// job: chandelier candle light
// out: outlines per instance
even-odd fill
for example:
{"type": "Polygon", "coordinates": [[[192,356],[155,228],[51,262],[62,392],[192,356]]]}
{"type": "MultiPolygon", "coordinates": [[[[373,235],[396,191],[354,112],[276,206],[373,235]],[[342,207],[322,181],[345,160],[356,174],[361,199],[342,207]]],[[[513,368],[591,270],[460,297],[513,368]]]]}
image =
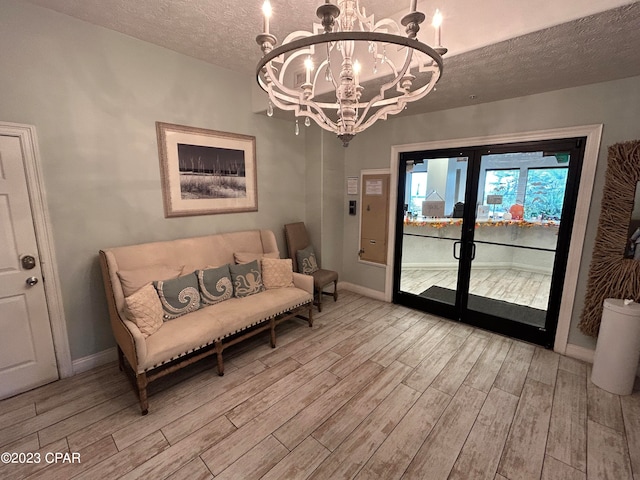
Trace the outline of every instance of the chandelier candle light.
{"type": "Polygon", "coordinates": [[[356,134],[363,131],[379,119],[384,119],[405,109],[407,104],[421,99],[433,90],[442,73],[443,67],[442,57],[448,50],[440,45],[442,16],[436,9],[432,25],[435,31],[435,45],[432,47],[419,41],[416,36],[426,16],[417,10],[417,0],[411,0],[409,12],[400,20],[407,36],[401,35],[401,29],[393,19],[383,19],[376,22],[373,15],[367,15],[359,0],[337,0],[337,6],[327,0],[315,11],[322,24],[313,23],[313,32],[297,31],[288,35],[280,46],[276,47],[277,38],[269,32],[272,11],[270,3],[266,0],[263,6],[263,31],[255,38],[264,55],[257,66],[257,82],[270,95],[266,115],[273,116],[273,105],[281,109],[293,111],[297,117],[305,117],[305,125],[309,126],[311,118],[323,129],[336,133],[346,147],[356,134]]]}

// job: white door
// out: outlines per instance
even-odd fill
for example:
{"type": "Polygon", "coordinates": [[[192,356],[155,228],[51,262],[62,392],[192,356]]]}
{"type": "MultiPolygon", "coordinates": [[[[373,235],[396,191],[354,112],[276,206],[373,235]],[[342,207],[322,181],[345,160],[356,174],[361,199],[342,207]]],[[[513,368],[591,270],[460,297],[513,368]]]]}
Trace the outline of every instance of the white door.
{"type": "Polygon", "coordinates": [[[58,379],[58,373],[38,251],[27,186],[22,148],[19,137],[0,135],[0,399],[10,396],[58,379]]]}

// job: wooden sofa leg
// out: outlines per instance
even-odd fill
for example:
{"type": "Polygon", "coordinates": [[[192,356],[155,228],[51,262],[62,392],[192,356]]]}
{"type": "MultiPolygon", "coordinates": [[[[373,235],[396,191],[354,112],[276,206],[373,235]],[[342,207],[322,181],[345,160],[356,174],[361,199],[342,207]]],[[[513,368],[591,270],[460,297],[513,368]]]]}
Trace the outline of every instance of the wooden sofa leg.
{"type": "Polygon", "coordinates": [[[138,390],[139,401],[142,415],[147,415],[148,411],[148,405],[147,390],[148,382],[147,378],[146,373],[136,374],[136,379],[138,390]]]}
{"type": "Polygon", "coordinates": [[[317,294],[318,300],[317,304],[319,313],[320,312],[322,312],[322,301],[323,293],[322,288],[318,288],[317,294]]]}
{"type": "Polygon", "coordinates": [[[119,345],[117,346],[118,362],[118,366],[120,371],[124,371],[124,357],[123,352],[119,345]]]}
{"type": "Polygon", "coordinates": [[[311,303],[309,304],[308,323],[309,327],[312,327],[313,325],[313,303],[311,303]]]}
{"type": "Polygon", "coordinates": [[[222,342],[215,342],[215,345],[217,360],[218,375],[223,377],[224,373],[224,368],[222,352],[223,352],[222,342]]]}
{"type": "Polygon", "coordinates": [[[274,317],[270,321],[270,342],[271,348],[276,348],[276,339],[275,326],[276,326],[274,317]]]}
{"type": "Polygon", "coordinates": [[[334,282],[334,292],[333,296],[334,298],[334,302],[336,302],[338,298],[338,292],[337,283],[338,283],[336,279],[334,282]]]}

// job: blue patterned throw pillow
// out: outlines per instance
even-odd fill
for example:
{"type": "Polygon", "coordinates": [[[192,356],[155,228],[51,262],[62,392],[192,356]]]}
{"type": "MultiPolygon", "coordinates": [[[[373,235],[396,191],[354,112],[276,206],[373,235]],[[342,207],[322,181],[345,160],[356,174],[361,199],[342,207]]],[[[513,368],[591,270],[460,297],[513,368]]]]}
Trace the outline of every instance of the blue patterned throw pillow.
{"type": "Polygon", "coordinates": [[[229,265],[234,291],[235,297],[246,297],[260,292],[264,290],[260,267],[257,260],[249,263],[236,265],[229,265]]]}
{"type": "Polygon", "coordinates": [[[296,251],[296,256],[298,267],[298,272],[303,274],[310,275],[317,271],[319,269],[313,246],[310,245],[304,249],[296,251]]]}
{"type": "Polygon", "coordinates": [[[206,305],[213,305],[233,297],[233,286],[231,281],[231,277],[228,264],[219,267],[196,271],[201,298],[202,303],[206,305]]]}
{"type": "Polygon", "coordinates": [[[153,282],[161,301],[164,313],[162,317],[166,320],[174,319],[191,312],[199,309],[201,300],[198,288],[198,280],[195,272],[190,274],[173,279],[153,282]]]}

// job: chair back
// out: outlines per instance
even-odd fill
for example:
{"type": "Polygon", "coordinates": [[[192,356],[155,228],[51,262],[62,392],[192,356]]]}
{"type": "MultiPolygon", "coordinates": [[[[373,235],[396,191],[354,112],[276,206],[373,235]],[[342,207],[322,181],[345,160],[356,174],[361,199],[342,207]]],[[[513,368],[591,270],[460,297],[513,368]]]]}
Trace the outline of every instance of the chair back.
{"type": "Polygon", "coordinates": [[[310,245],[309,237],[304,222],[295,222],[297,223],[286,224],[284,227],[289,257],[292,259],[293,269],[296,273],[298,270],[296,252],[305,248],[310,245]]]}

